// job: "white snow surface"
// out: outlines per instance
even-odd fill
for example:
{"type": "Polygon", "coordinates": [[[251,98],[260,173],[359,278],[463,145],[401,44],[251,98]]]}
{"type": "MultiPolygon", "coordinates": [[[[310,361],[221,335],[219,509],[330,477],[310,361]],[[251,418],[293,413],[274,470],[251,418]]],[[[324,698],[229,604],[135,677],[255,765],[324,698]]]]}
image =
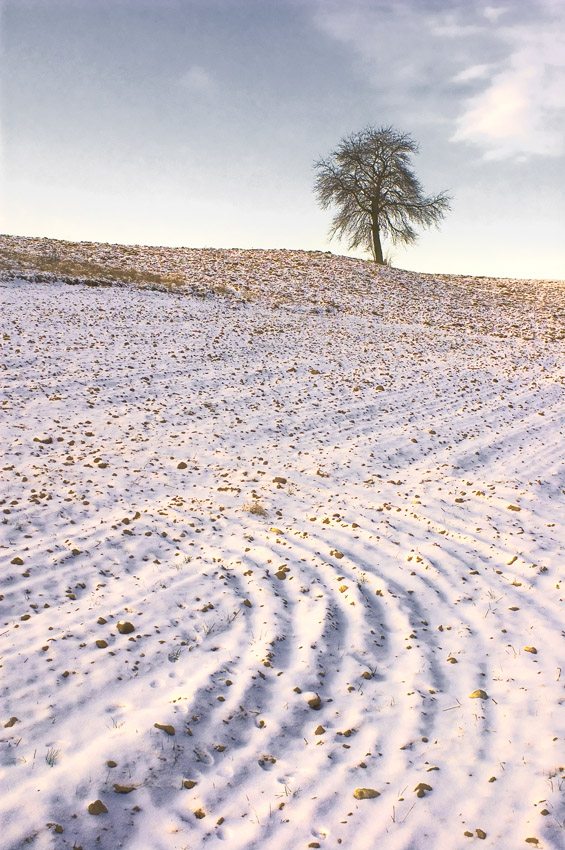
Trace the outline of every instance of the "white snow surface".
{"type": "MultiPolygon", "coordinates": [[[[565,845],[564,541],[565,493],[565,284],[419,275],[345,258],[306,252],[139,249],[149,267],[181,270],[188,290],[156,291],[128,285],[107,288],[19,279],[0,281],[2,344],[2,486],[0,502],[0,847],[166,850],[197,848],[452,850],[474,845],[502,850],[533,846],[557,850],[565,845]],[[379,792],[369,800],[353,797],[359,787],[379,792]],[[203,298],[210,282],[230,289],[203,298]],[[87,808],[98,800],[108,811],[95,815],[87,808]],[[133,632],[119,633],[120,621],[133,624],[133,632]]],[[[120,247],[89,245],[81,253],[110,261],[120,247]]]]}

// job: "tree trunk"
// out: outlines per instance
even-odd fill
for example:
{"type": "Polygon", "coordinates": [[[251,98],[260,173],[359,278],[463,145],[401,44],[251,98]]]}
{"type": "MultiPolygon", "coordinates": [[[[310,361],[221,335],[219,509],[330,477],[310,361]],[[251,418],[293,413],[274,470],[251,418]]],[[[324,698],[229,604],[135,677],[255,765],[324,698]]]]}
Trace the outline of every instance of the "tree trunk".
{"type": "Polygon", "coordinates": [[[372,240],[374,257],[376,264],[384,264],[384,260],[381,243],[378,222],[378,212],[374,203],[372,204],[372,240]]]}

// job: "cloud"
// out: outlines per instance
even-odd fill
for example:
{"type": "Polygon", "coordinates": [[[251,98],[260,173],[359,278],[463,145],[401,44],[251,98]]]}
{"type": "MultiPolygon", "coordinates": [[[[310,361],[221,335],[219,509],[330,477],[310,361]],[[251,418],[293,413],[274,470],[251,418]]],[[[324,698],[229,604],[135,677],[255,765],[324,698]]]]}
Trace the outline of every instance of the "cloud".
{"type": "MultiPolygon", "coordinates": [[[[555,26],[551,16],[528,26],[515,26],[501,33],[511,48],[506,59],[489,77],[486,87],[466,100],[461,113],[456,122],[456,129],[451,141],[471,143],[481,148],[486,159],[537,155],[559,156],[565,153],[565,31],[555,26]]],[[[467,79],[473,79],[473,68],[459,75],[460,82],[467,73],[467,79]]]]}
{"type": "Polygon", "coordinates": [[[542,156],[560,156],[565,150],[565,6],[562,0],[530,0],[526,3],[500,5],[452,0],[447,11],[443,0],[399,0],[393,4],[379,0],[308,0],[316,27],[353,51],[354,66],[378,94],[377,104],[385,122],[398,115],[414,124],[445,124],[452,125],[451,142],[471,144],[486,158],[542,156]]]}
{"type": "Polygon", "coordinates": [[[464,69],[453,77],[453,82],[465,83],[479,79],[483,79],[489,76],[489,73],[493,67],[491,64],[476,64],[464,69]]]}
{"type": "Polygon", "coordinates": [[[216,90],[216,83],[207,71],[199,65],[193,65],[180,79],[181,86],[193,94],[204,95],[208,95],[213,94],[216,90]]]}
{"type": "Polygon", "coordinates": [[[484,8],[483,13],[484,17],[491,22],[496,23],[500,17],[508,11],[507,7],[500,7],[488,6],[484,8]]]}
{"type": "Polygon", "coordinates": [[[310,5],[314,25],[337,43],[350,52],[353,68],[358,74],[361,86],[373,88],[377,95],[375,101],[376,123],[386,123],[397,120],[409,120],[413,124],[428,120],[437,120],[443,93],[442,89],[458,70],[457,56],[451,45],[442,47],[444,41],[433,35],[428,39],[426,32],[431,25],[449,27],[452,22],[444,16],[429,11],[428,4],[411,0],[402,0],[392,3],[381,0],[324,0],[304,0],[305,5],[310,5]],[[434,51],[435,42],[440,42],[440,51],[434,51]]]}
{"type": "Polygon", "coordinates": [[[483,32],[483,23],[477,24],[460,23],[457,13],[447,13],[442,15],[440,19],[432,21],[429,28],[431,33],[436,36],[445,37],[454,39],[467,37],[483,32]]]}

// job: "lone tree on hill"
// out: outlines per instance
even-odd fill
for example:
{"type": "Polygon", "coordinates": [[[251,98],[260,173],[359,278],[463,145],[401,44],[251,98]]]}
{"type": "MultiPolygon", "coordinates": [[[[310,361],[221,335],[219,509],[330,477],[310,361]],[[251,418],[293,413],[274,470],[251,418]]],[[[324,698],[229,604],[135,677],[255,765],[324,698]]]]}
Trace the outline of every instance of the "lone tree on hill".
{"type": "Polygon", "coordinates": [[[373,255],[376,263],[384,264],[381,237],[386,236],[394,243],[411,244],[418,238],[412,224],[428,227],[439,222],[450,208],[448,195],[444,193],[428,197],[424,196],[422,187],[411,167],[410,157],[418,152],[418,145],[410,136],[391,127],[374,128],[370,127],[344,138],[328,158],[317,161],[313,166],[317,171],[314,188],[323,209],[335,204],[339,208],[333,220],[329,238],[349,236],[349,248],[366,247],[373,255]]]}

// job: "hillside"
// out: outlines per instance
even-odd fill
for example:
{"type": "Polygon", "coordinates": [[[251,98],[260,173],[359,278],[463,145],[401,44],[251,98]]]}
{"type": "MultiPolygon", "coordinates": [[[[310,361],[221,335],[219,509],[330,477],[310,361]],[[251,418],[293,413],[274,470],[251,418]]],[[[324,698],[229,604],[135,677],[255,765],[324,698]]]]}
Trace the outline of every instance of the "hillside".
{"type": "Polygon", "coordinates": [[[454,850],[480,842],[482,848],[562,848],[564,819],[563,603],[565,480],[565,283],[418,274],[319,252],[126,247],[2,236],[0,240],[4,463],[0,504],[0,813],[3,847],[181,850],[223,843],[232,850],[347,847],[357,850],[454,850]]]}
{"type": "Polygon", "coordinates": [[[403,324],[414,322],[424,325],[459,322],[461,328],[528,339],[543,333],[548,340],[565,337],[565,281],[519,280],[438,274],[431,275],[378,266],[371,262],[316,251],[244,249],[197,249],[114,245],[98,243],[78,243],[27,237],[0,236],[0,279],[8,280],[17,277],[38,282],[60,281],[95,286],[121,285],[200,296],[221,296],[232,301],[263,302],[275,308],[295,307],[314,311],[360,313],[375,311],[403,324]]]}

